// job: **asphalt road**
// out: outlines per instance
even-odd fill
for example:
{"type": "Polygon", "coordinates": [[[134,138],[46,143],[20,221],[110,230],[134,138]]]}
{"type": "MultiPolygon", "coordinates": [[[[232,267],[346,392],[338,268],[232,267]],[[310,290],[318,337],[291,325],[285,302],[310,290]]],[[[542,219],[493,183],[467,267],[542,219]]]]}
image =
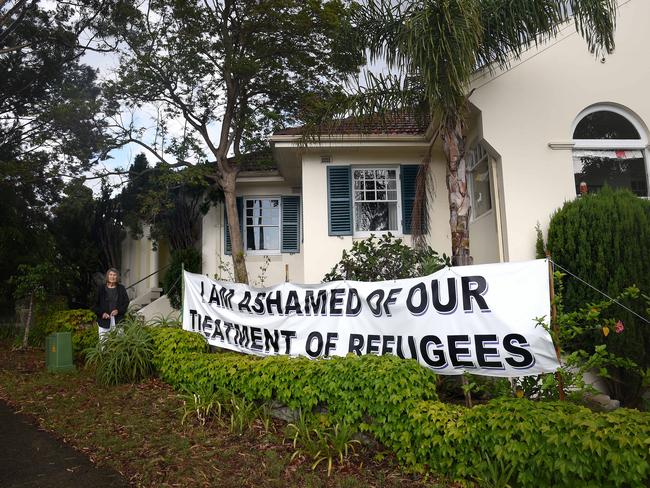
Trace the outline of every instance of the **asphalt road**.
{"type": "Polygon", "coordinates": [[[67,445],[48,432],[40,430],[30,422],[28,417],[16,413],[4,403],[0,401],[0,488],[31,488],[36,487],[59,488],[77,488],[81,487],[102,488],[125,488],[130,485],[115,471],[105,468],[95,466],[87,456],[67,445]]]}

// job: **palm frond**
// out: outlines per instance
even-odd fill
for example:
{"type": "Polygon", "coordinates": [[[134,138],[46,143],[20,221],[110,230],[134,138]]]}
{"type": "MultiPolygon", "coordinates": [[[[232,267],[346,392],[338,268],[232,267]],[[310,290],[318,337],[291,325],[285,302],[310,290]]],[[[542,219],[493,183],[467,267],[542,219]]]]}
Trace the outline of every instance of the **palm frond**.
{"type": "Polygon", "coordinates": [[[502,0],[480,0],[480,14],[483,25],[483,38],[476,56],[477,66],[487,66],[491,69],[507,67],[512,60],[518,59],[525,50],[556,37],[567,23],[573,19],[577,32],[586,40],[589,51],[596,54],[604,52],[611,53],[614,47],[614,32],[616,16],[616,0],[513,0],[506,2],[502,0]]]}

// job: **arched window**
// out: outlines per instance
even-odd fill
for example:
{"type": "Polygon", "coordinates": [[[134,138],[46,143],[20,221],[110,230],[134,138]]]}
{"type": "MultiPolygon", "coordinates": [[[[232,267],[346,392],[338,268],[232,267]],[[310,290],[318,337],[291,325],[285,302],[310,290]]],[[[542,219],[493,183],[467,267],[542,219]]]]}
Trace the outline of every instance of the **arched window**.
{"type": "Polygon", "coordinates": [[[609,106],[596,106],[583,111],[575,121],[573,133],[573,161],[576,193],[597,192],[605,185],[615,188],[627,188],[637,195],[644,197],[648,197],[648,174],[645,153],[647,138],[645,132],[638,122],[628,114],[617,107],[609,106]]]}

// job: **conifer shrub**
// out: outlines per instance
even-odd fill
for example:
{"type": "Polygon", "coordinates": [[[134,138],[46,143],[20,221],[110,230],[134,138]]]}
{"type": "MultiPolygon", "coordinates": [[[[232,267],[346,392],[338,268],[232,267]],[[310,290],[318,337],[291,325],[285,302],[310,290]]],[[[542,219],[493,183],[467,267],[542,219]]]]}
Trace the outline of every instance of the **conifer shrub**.
{"type": "MultiPolygon", "coordinates": [[[[548,231],[547,246],[555,262],[609,295],[616,296],[632,285],[636,285],[643,294],[650,295],[650,202],[639,198],[628,191],[605,188],[597,194],[588,194],[567,203],[552,216],[548,231]]],[[[609,351],[633,361],[642,368],[650,367],[650,326],[620,307],[611,307],[608,318],[619,320],[624,324],[624,334],[594,334],[583,343],[574,346],[590,350],[605,342],[609,351]]],[[[614,372],[613,380],[609,382],[612,395],[630,406],[636,405],[640,399],[641,377],[635,373],[619,370],[614,372]]],[[[601,295],[575,278],[566,276],[563,298],[566,310],[571,311],[602,299],[601,295]]],[[[642,316],[647,316],[648,312],[641,301],[626,301],[626,305],[642,316]]]]}

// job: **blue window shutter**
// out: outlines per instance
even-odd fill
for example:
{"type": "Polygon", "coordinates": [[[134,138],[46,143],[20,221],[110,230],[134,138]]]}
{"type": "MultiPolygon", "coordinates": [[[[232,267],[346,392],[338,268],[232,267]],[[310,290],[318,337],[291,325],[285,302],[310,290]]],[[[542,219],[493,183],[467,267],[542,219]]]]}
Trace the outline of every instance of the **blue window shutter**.
{"type": "Polygon", "coordinates": [[[281,201],[282,221],[282,238],[281,253],[298,253],[300,240],[300,196],[283,196],[281,201]]]}
{"type": "MultiPolygon", "coordinates": [[[[225,203],[224,206],[224,253],[228,255],[232,254],[232,249],[230,237],[230,234],[225,206],[225,203]]],[[[240,225],[240,230],[242,233],[242,240],[243,238],[243,197],[236,197],[236,204],[240,225]]]]}
{"type": "Polygon", "coordinates": [[[350,166],[328,166],[327,170],[328,200],[328,223],[329,235],[352,235],[353,231],[352,226],[352,179],[350,166]]]}
{"type": "MultiPolygon", "coordinates": [[[[413,229],[411,229],[413,209],[416,192],[416,183],[420,165],[400,165],[401,192],[402,222],[402,230],[404,234],[411,234],[413,229]]],[[[426,232],[426,216],[423,216],[423,232],[426,232]]]]}

